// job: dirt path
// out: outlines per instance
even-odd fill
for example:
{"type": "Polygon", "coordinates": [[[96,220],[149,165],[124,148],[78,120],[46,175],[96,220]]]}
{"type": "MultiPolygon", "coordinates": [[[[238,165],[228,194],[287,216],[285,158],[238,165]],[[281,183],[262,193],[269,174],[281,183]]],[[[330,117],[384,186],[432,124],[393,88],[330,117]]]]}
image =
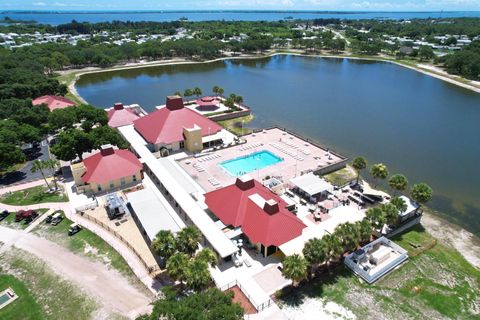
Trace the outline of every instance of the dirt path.
{"type": "Polygon", "coordinates": [[[112,314],[118,313],[132,319],[141,314],[146,313],[151,311],[150,303],[152,298],[141,292],[116,271],[110,270],[104,265],[100,263],[91,261],[87,258],[76,255],[64,248],[51,241],[21,231],[3,227],[0,226],[0,241],[6,243],[12,243],[16,247],[32,254],[44,261],[63,278],[76,284],[83,289],[88,294],[94,297],[103,306],[103,310],[112,314]]]}
{"type": "Polygon", "coordinates": [[[449,244],[459,251],[466,260],[476,268],[480,268],[480,239],[471,233],[454,224],[451,223],[434,214],[424,213],[422,220],[422,224],[428,232],[438,239],[449,244]]]}

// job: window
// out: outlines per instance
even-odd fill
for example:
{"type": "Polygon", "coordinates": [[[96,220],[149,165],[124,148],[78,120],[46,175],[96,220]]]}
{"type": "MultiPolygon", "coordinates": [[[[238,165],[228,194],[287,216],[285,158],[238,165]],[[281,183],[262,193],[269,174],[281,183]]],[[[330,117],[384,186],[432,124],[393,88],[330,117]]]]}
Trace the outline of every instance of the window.
{"type": "Polygon", "coordinates": [[[97,187],[98,191],[102,191],[101,185],[98,185],[97,187]]]}
{"type": "Polygon", "coordinates": [[[111,181],[110,184],[110,188],[114,188],[115,186],[113,181],[111,181]]]}
{"type": "Polygon", "coordinates": [[[122,186],[126,184],[125,178],[122,177],[121,180],[121,184],[122,186]]]}
{"type": "Polygon", "coordinates": [[[182,140],[179,144],[180,149],[186,148],[185,147],[185,142],[183,141],[182,140]]]}
{"type": "Polygon", "coordinates": [[[134,175],[132,177],[133,182],[136,182],[137,181],[137,177],[138,176],[134,175]]]}

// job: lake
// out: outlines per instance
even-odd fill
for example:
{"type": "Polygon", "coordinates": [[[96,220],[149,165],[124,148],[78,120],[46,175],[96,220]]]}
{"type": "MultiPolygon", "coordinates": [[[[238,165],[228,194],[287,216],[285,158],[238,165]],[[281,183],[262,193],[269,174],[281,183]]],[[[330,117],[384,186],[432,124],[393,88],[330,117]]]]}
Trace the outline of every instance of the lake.
{"type": "Polygon", "coordinates": [[[127,104],[138,103],[150,112],[154,106],[164,104],[166,95],[197,86],[207,94],[215,84],[223,87],[226,94],[233,92],[243,96],[246,104],[251,106],[256,118],[250,125],[254,127],[281,126],[316,140],[350,157],[361,155],[366,157],[370,163],[384,162],[392,173],[404,173],[411,183],[426,182],[434,188],[435,196],[429,206],[440,211],[451,220],[480,236],[480,175],[478,165],[480,157],[480,94],[453,85],[415,71],[389,63],[342,59],[305,57],[284,55],[252,60],[228,60],[209,63],[145,68],[83,75],[76,86],[80,95],[90,103],[102,108],[112,106],[116,101],[127,104]]]}
{"type": "Polygon", "coordinates": [[[0,12],[0,20],[9,17],[15,20],[24,20],[28,21],[33,20],[39,23],[55,25],[68,23],[74,20],[93,23],[117,20],[118,21],[155,21],[159,22],[168,21],[174,21],[184,17],[191,21],[227,20],[264,21],[277,21],[290,17],[294,19],[311,19],[326,18],[349,19],[403,19],[426,18],[480,17],[480,11],[422,12],[362,12],[358,11],[344,12],[312,11],[214,11],[117,11],[100,12],[100,11],[68,11],[63,12],[35,11],[31,12],[17,11],[4,11],[0,12]]]}

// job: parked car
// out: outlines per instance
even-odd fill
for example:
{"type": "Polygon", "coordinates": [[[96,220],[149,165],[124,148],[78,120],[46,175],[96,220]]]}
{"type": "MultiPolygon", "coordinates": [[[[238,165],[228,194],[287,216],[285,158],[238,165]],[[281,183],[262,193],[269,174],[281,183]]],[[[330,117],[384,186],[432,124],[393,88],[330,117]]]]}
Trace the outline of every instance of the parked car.
{"type": "Polygon", "coordinates": [[[45,218],[45,222],[46,224],[50,224],[54,215],[54,213],[51,213],[53,214],[48,215],[46,219],[45,218]]]}
{"type": "Polygon", "coordinates": [[[32,213],[25,218],[25,224],[28,224],[35,220],[39,215],[37,212],[33,211],[33,213],[32,213]]]}
{"type": "MultiPolygon", "coordinates": [[[[25,220],[30,217],[34,215],[38,216],[34,210],[21,210],[17,212],[15,218],[15,222],[19,222],[25,219],[25,220]]],[[[30,221],[32,221],[31,219],[30,221]]]]}
{"type": "Polygon", "coordinates": [[[6,218],[9,214],[8,210],[4,209],[5,208],[0,208],[0,221],[1,221],[6,218]]]}
{"type": "Polygon", "coordinates": [[[63,219],[62,213],[58,212],[54,214],[52,218],[50,224],[51,222],[51,225],[55,226],[59,224],[63,219]]]}
{"type": "Polygon", "coordinates": [[[68,235],[71,236],[72,236],[80,231],[81,231],[82,227],[79,224],[75,223],[71,225],[70,226],[70,227],[68,231],[68,235]]]}

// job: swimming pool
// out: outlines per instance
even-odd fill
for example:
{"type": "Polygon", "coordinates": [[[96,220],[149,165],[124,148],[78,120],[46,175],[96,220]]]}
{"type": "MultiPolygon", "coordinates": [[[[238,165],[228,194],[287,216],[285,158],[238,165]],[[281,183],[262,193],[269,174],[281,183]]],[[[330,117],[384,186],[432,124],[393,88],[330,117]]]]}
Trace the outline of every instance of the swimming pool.
{"type": "Polygon", "coordinates": [[[270,166],[283,161],[283,159],[268,151],[260,151],[244,156],[225,161],[219,164],[223,168],[232,176],[240,176],[244,174],[270,166]]]}

